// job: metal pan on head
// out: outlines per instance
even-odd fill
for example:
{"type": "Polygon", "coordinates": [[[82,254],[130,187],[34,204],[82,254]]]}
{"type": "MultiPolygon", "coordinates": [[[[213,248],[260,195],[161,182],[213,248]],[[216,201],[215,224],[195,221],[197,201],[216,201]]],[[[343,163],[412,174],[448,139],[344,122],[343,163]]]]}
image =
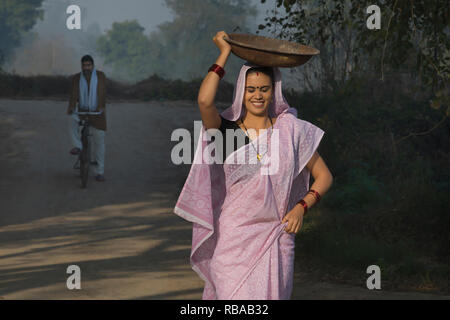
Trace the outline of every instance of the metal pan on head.
{"type": "Polygon", "coordinates": [[[277,67],[292,67],[299,66],[307,62],[312,56],[320,53],[320,51],[314,48],[289,41],[266,37],[248,34],[235,34],[228,34],[229,38],[225,39],[231,46],[232,52],[239,57],[251,63],[262,66],[277,67]]]}

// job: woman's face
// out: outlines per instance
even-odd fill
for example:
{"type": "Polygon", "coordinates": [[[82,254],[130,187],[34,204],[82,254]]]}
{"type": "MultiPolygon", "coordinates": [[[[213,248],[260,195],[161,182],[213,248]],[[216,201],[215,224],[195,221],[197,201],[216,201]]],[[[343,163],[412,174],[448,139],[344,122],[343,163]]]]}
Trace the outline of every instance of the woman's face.
{"type": "Polygon", "coordinates": [[[273,89],[272,82],[270,76],[260,72],[252,72],[247,75],[246,80],[246,84],[244,98],[244,104],[248,112],[249,112],[255,115],[261,115],[268,114],[268,109],[270,104],[272,100],[273,89]]]}

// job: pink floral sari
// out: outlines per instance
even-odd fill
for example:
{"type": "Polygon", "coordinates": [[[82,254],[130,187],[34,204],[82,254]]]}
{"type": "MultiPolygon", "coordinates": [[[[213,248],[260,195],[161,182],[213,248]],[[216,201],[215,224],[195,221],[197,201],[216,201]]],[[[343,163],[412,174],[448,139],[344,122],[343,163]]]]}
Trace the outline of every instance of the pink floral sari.
{"type": "MultiPolygon", "coordinates": [[[[192,267],[205,282],[203,299],[239,300],[280,299],[290,299],[293,283],[295,235],[284,232],[286,225],[281,223],[284,216],[309,190],[310,171],[305,167],[316,150],[325,132],[309,122],[297,118],[296,110],[288,106],[281,92],[281,75],[278,69],[274,67],[275,85],[274,100],[269,109],[269,114],[277,119],[272,129],[260,134],[252,143],[260,147],[265,161],[249,161],[257,156],[252,145],[248,144],[230,154],[224,164],[211,163],[208,153],[203,151],[213,142],[208,141],[208,132],[202,127],[193,163],[174,210],[176,214],[193,223],[191,262],[192,267]],[[245,158],[245,163],[228,163],[233,156],[245,158]],[[270,165],[277,170],[266,170],[270,165]]],[[[233,105],[222,113],[223,118],[234,121],[238,119],[244,110],[242,106],[244,92],[246,72],[253,65],[245,64],[241,69],[235,90],[233,105]]]]}

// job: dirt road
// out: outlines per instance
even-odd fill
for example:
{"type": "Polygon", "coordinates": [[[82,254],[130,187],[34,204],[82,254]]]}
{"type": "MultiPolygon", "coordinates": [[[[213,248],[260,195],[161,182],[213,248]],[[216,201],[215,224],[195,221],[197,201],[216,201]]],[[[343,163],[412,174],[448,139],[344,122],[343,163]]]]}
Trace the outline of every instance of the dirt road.
{"type": "MultiPolygon", "coordinates": [[[[190,166],[176,166],[170,160],[171,148],[177,143],[169,141],[173,129],[182,127],[193,130],[193,121],[200,118],[193,102],[114,103],[108,105],[108,128],[106,139],[105,183],[98,183],[91,176],[87,189],[79,189],[80,181],[72,167],[76,157],[69,155],[70,146],[67,131],[66,103],[61,101],[34,101],[0,100],[0,229],[0,299],[200,299],[203,283],[191,269],[189,263],[191,225],[174,214],[172,210],[190,166]],[[66,286],[67,275],[66,270],[69,265],[78,265],[81,270],[81,290],[68,290],[66,286]]],[[[416,293],[373,292],[363,288],[303,281],[298,270],[293,299],[430,299],[447,297],[416,293]]]]}

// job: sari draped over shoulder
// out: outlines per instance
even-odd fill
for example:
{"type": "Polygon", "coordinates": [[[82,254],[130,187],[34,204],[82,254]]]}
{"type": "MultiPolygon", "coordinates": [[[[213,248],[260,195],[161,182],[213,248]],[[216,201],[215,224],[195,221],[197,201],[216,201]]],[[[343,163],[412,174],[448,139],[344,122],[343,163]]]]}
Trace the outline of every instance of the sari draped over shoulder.
{"type": "MultiPolygon", "coordinates": [[[[198,140],[193,163],[174,210],[176,214],[193,223],[192,246],[190,259],[192,267],[205,282],[203,299],[244,300],[290,299],[293,285],[295,234],[289,234],[284,231],[286,224],[281,223],[282,219],[309,190],[310,173],[306,165],[316,150],[325,132],[309,122],[297,118],[297,111],[288,105],[282,94],[281,87],[281,75],[278,69],[274,68],[275,87],[274,100],[269,109],[269,116],[278,117],[273,127],[258,136],[253,142],[263,156],[262,161],[252,161],[256,156],[256,152],[251,144],[246,144],[228,156],[224,163],[213,163],[208,148],[211,143],[210,135],[203,126],[198,140]]],[[[246,63],[241,69],[235,90],[233,105],[220,114],[226,119],[234,121],[241,117],[246,71],[253,66],[246,63]]]]}

